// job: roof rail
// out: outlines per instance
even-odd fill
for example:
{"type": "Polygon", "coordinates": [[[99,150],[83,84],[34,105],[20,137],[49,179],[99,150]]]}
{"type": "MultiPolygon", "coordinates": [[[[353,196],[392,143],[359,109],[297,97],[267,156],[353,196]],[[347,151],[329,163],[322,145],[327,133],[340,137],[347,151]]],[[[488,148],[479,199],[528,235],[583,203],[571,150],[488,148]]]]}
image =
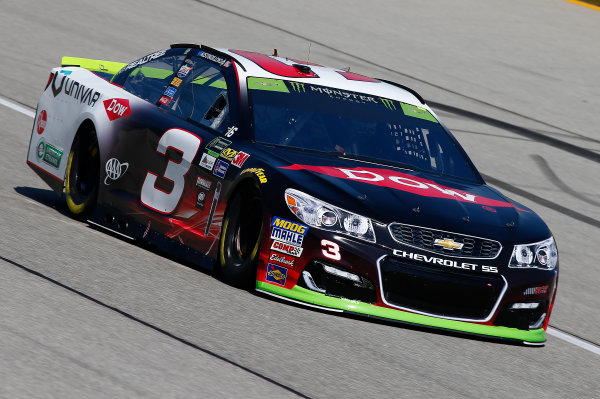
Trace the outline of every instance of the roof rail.
{"type": "Polygon", "coordinates": [[[242,69],[242,70],[246,71],[243,65],[234,57],[229,54],[224,53],[218,50],[208,46],[195,44],[183,43],[179,43],[177,44],[171,44],[169,48],[191,48],[200,49],[204,51],[207,51],[216,55],[219,55],[228,59],[230,59],[239,65],[242,69]]]}
{"type": "Polygon", "coordinates": [[[200,49],[200,46],[197,44],[179,43],[177,44],[172,44],[171,43],[170,48],[195,48],[200,49]]]}
{"type": "Polygon", "coordinates": [[[412,89],[408,87],[395,82],[383,79],[382,79],[377,78],[381,81],[387,83],[405,90],[414,95],[421,103],[425,105],[426,103],[422,96],[419,93],[412,89]]]}

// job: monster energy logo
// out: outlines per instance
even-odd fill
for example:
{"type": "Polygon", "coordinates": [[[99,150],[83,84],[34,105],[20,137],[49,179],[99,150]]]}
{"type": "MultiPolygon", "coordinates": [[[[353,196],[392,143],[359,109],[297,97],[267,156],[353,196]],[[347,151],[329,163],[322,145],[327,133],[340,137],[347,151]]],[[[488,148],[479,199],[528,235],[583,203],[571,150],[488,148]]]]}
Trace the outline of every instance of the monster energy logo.
{"type": "Polygon", "coordinates": [[[290,82],[290,84],[293,90],[299,92],[304,92],[306,91],[304,85],[304,83],[294,82],[290,82]]]}
{"type": "Polygon", "coordinates": [[[393,101],[388,99],[380,98],[380,99],[384,106],[390,110],[396,110],[396,107],[393,101]]]}

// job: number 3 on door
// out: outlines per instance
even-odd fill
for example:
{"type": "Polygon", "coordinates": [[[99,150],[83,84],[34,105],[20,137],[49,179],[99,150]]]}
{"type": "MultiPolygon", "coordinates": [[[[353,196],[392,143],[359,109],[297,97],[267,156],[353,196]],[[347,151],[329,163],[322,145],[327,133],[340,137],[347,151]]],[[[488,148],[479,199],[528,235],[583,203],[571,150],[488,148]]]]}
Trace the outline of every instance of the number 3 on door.
{"type": "Polygon", "coordinates": [[[201,144],[201,139],[190,132],[180,129],[174,128],[166,131],[159,140],[156,152],[164,156],[168,148],[172,148],[181,153],[182,153],[182,159],[178,164],[169,158],[167,166],[162,178],[170,181],[174,184],[170,192],[163,191],[155,186],[158,176],[152,172],[148,171],[143,184],[141,192],[141,201],[143,205],[158,212],[165,214],[170,214],[175,210],[180,200],[184,190],[185,181],[184,177],[188,172],[201,144]]]}

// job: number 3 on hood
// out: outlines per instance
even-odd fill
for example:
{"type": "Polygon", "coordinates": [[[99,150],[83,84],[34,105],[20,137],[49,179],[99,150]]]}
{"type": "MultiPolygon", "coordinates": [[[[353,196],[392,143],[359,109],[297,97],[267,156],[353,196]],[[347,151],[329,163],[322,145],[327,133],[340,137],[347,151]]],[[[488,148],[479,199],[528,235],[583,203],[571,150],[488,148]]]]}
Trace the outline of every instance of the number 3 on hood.
{"type": "Polygon", "coordinates": [[[156,152],[166,157],[167,148],[172,148],[182,154],[182,160],[178,163],[169,159],[166,169],[162,177],[163,178],[172,182],[173,186],[170,192],[166,192],[155,186],[158,176],[152,172],[148,171],[143,184],[141,192],[141,201],[143,205],[158,212],[165,214],[170,214],[175,210],[180,200],[184,190],[185,182],[184,177],[188,172],[201,144],[201,139],[190,132],[180,129],[174,128],[166,131],[159,140],[156,152]]]}

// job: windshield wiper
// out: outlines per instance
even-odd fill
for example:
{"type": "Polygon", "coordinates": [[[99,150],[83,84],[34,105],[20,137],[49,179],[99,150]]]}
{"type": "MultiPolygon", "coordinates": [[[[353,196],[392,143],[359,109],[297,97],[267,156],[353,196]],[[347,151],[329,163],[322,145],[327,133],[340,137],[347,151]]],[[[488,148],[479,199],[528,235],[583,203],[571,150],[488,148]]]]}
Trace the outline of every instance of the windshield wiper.
{"type": "Polygon", "coordinates": [[[381,165],[386,166],[390,166],[402,169],[421,172],[426,172],[425,170],[418,168],[413,165],[389,160],[362,156],[353,154],[343,153],[339,153],[338,157],[369,163],[381,165]]]}

